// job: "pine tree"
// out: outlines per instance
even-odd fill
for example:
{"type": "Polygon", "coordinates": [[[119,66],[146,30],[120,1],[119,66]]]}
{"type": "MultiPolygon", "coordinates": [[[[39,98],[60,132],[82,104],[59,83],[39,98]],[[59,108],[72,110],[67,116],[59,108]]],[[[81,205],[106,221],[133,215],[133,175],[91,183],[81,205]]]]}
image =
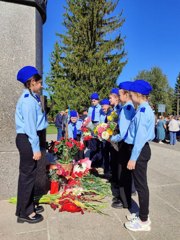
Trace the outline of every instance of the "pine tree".
{"type": "Polygon", "coordinates": [[[157,114],[158,108],[158,104],[165,104],[166,106],[166,112],[167,114],[171,114],[172,113],[173,99],[174,94],[173,93],[173,89],[169,86],[167,77],[163,74],[162,70],[158,67],[153,67],[150,71],[144,70],[139,73],[136,77],[136,79],[144,79],[146,80],[152,85],[153,89],[152,94],[151,92],[150,99],[151,103],[154,107],[157,114]]]}
{"type": "Polygon", "coordinates": [[[66,11],[64,15],[64,24],[66,28],[66,34],[58,34],[60,41],[55,45],[51,60],[51,71],[47,83],[50,89],[50,93],[55,101],[58,108],[67,108],[68,104],[72,110],[72,108],[80,110],[86,106],[89,106],[89,97],[91,93],[98,92],[101,98],[108,97],[110,89],[115,86],[116,81],[127,61],[125,59],[126,54],[124,50],[124,39],[121,37],[120,30],[124,22],[122,15],[122,11],[117,15],[113,17],[113,12],[117,6],[118,1],[100,0],[67,0],[67,4],[66,11]]]}

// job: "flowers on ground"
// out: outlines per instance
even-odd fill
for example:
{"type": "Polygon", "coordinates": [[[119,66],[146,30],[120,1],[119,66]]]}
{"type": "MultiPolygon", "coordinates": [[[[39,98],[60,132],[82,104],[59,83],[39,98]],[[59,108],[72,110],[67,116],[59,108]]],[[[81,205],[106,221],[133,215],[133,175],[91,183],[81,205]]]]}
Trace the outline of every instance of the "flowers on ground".
{"type": "MultiPolygon", "coordinates": [[[[71,174],[73,175],[69,178],[65,187],[62,191],[57,194],[49,194],[38,197],[38,196],[35,197],[35,201],[41,204],[42,203],[49,204],[52,209],[56,210],[56,208],[60,212],[65,211],[73,213],[77,212],[84,213],[84,211],[100,213],[103,213],[103,210],[107,205],[105,201],[106,196],[110,195],[110,184],[104,182],[101,178],[97,177],[90,173],[90,166],[89,159],[82,159],[80,163],[76,164],[73,170],[74,173],[82,173],[81,176],[71,174]],[[77,165],[81,163],[81,167],[77,165]]],[[[12,203],[16,203],[17,199],[13,197],[9,201],[12,203]]]]}

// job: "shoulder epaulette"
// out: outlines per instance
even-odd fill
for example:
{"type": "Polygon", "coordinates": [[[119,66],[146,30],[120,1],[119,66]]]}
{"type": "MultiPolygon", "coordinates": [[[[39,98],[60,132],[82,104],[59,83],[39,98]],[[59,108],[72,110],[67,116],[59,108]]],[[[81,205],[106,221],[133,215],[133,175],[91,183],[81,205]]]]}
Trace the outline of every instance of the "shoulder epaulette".
{"type": "Polygon", "coordinates": [[[146,108],[144,107],[143,106],[140,110],[140,112],[145,112],[146,108]]]}
{"type": "Polygon", "coordinates": [[[100,111],[100,115],[105,115],[105,114],[101,108],[100,111]]]}
{"type": "Polygon", "coordinates": [[[129,110],[131,110],[131,105],[127,105],[126,109],[129,110]]]}
{"type": "Polygon", "coordinates": [[[29,94],[25,94],[24,97],[25,98],[29,97],[29,94]]]}

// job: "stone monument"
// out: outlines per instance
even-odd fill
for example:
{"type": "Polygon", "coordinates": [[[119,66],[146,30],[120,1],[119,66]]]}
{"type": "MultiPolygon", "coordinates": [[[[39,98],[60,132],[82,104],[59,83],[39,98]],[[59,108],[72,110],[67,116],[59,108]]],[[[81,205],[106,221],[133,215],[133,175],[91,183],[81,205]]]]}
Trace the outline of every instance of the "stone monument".
{"type": "Polygon", "coordinates": [[[0,0],[0,27],[1,31],[0,36],[0,111],[0,199],[6,199],[11,196],[16,196],[17,190],[19,159],[19,154],[17,151],[15,144],[15,125],[14,116],[16,103],[22,91],[23,86],[16,80],[17,71],[22,67],[26,65],[34,65],[42,74],[42,28],[43,24],[46,20],[46,7],[47,1],[41,0],[0,0]]]}

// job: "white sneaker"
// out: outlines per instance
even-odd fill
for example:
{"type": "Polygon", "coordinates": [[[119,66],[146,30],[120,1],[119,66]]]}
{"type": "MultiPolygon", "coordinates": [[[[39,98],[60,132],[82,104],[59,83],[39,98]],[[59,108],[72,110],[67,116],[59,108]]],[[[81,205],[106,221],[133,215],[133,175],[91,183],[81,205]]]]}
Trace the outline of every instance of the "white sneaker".
{"type": "Polygon", "coordinates": [[[165,144],[161,141],[159,141],[159,144],[165,144]]]}
{"type": "Polygon", "coordinates": [[[135,212],[137,213],[133,213],[126,215],[127,220],[130,221],[131,221],[138,218],[139,216],[139,212],[135,212]]]}
{"type": "MultiPolygon", "coordinates": [[[[135,220],[133,219],[138,219],[139,217],[139,212],[135,212],[137,213],[133,213],[126,215],[127,220],[130,221],[135,220]]],[[[149,217],[148,216],[148,221],[151,225],[151,221],[149,217]]]]}
{"type": "Polygon", "coordinates": [[[125,223],[125,227],[129,230],[137,232],[138,231],[150,231],[151,229],[151,225],[150,227],[151,222],[148,220],[144,222],[142,222],[139,218],[139,217],[135,219],[134,219],[131,221],[129,221],[125,223]]]}

